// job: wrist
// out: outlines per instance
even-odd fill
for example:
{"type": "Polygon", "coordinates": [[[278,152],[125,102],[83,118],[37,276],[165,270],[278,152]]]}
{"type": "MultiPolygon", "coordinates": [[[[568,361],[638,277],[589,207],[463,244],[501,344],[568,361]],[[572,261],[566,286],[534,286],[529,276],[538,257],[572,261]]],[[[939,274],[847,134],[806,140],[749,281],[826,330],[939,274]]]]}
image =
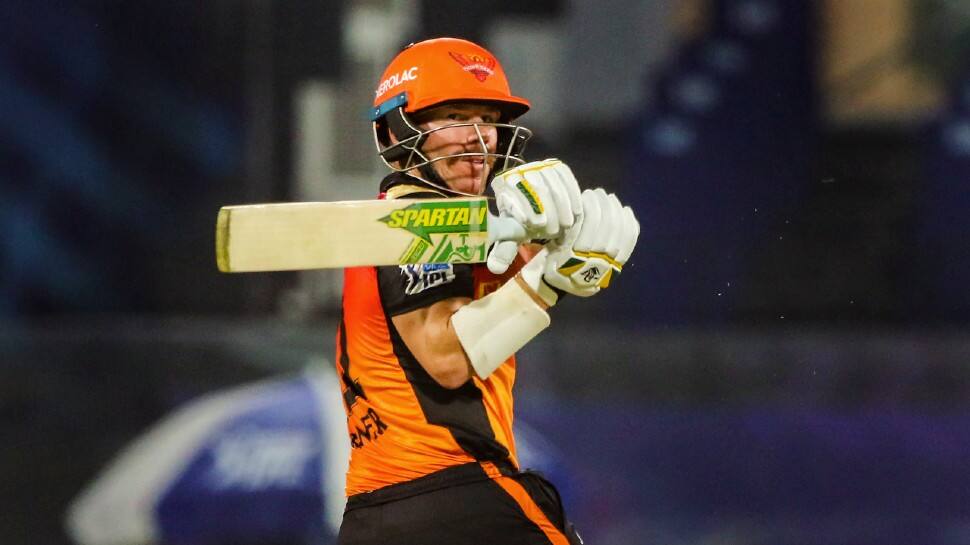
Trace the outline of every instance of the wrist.
{"type": "Polygon", "coordinates": [[[548,250],[544,249],[538,253],[520,270],[515,279],[524,291],[544,309],[548,308],[556,304],[559,298],[559,291],[548,284],[543,277],[548,257],[548,250]]]}
{"type": "MultiPolygon", "coordinates": [[[[558,298],[557,293],[553,292],[552,297],[547,294],[545,296],[541,295],[539,291],[528,284],[523,278],[521,273],[516,275],[513,279],[526,294],[539,306],[544,310],[546,310],[557,302],[558,298]]],[[[546,285],[545,283],[540,280],[540,285],[546,285]]]]}

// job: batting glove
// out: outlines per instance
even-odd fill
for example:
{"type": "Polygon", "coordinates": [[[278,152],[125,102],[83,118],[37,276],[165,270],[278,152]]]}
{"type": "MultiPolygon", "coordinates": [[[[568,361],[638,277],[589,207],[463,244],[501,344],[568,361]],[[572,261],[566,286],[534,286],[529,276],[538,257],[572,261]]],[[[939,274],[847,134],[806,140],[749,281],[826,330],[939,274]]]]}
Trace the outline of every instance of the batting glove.
{"type": "Polygon", "coordinates": [[[639,235],[640,227],[630,207],[622,205],[615,194],[608,194],[601,188],[582,192],[583,214],[579,222],[568,229],[562,240],[547,243],[549,253],[542,272],[544,282],[561,291],[583,297],[591,296],[608,286],[614,274],[619,274],[632,253],[639,235]]]}
{"type": "MultiPolygon", "coordinates": [[[[500,217],[510,217],[525,228],[529,239],[538,240],[554,240],[563,238],[567,229],[573,226],[581,216],[583,207],[579,185],[568,166],[558,159],[548,159],[541,161],[531,162],[506,171],[496,176],[492,184],[500,217]]],[[[500,241],[493,246],[487,260],[488,269],[495,274],[503,274],[516,257],[518,242],[500,241]]]]}

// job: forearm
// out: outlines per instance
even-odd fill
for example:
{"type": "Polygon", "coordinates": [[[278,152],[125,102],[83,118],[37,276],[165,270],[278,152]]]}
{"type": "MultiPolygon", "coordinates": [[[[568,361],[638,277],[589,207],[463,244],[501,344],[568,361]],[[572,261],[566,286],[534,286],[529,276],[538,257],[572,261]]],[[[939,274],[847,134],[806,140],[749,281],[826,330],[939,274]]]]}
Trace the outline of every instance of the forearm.
{"type": "MultiPolygon", "coordinates": [[[[392,321],[408,348],[420,364],[437,383],[447,388],[458,388],[474,376],[484,379],[530,339],[548,326],[550,321],[546,309],[554,303],[556,296],[546,289],[539,289],[538,273],[541,269],[541,263],[533,263],[507,282],[497,291],[475,301],[465,297],[456,297],[442,300],[425,307],[392,317],[392,321]]],[[[530,262],[543,247],[524,243],[518,250],[523,261],[530,262]]],[[[538,261],[544,261],[545,257],[540,256],[538,261]]]]}
{"type": "Polygon", "coordinates": [[[437,321],[428,330],[427,342],[425,358],[429,363],[425,367],[436,381],[443,386],[451,389],[459,387],[472,378],[473,372],[469,359],[462,346],[450,319],[437,321]]]}
{"type": "Polygon", "coordinates": [[[452,389],[460,387],[474,375],[468,358],[451,323],[451,316],[471,300],[466,298],[453,298],[401,315],[392,317],[392,321],[410,351],[429,375],[443,387],[452,389]]]}

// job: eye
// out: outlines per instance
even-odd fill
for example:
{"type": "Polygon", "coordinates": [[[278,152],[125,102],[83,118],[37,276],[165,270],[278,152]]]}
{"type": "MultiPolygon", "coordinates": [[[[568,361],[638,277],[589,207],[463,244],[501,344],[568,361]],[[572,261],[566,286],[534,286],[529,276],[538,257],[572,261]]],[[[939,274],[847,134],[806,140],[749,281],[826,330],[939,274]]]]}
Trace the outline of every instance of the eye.
{"type": "Polygon", "coordinates": [[[466,115],[459,113],[451,113],[447,115],[447,119],[454,121],[462,121],[466,119],[466,115]]]}

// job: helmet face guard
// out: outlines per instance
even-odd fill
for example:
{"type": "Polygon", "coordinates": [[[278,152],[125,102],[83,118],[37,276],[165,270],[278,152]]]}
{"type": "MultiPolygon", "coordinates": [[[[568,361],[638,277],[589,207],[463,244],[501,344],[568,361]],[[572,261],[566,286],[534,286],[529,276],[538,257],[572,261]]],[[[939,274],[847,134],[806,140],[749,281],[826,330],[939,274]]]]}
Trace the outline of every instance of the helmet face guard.
{"type": "Polygon", "coordinates": [[[533,133],[525,127],[509,123],[461,122],[438,127],[428,130],[421,130],[399,107],[387,113],[382,121],[375,121],[374,126],[375,143],[382,161],[391,169],[400,172],[417,169],[427,176],[431,175],[426,171],[436,162],[455,158],[474,157],[483,158],[490,167],[490,178],[495,174],[525,163],[523,156],[524,150],[533,133]],[[479,150],[447,155],[431,158],[424,153],[421,148],[429,136],[435,133],[462,127],[472,127],[477,135],[479,150]],[[482,127],[495,127],[498,136],[494,151],[490,151],[482,133],[482,127]],[[393,134],[398,142],[392,143],[388,134],[393,134]]]}

